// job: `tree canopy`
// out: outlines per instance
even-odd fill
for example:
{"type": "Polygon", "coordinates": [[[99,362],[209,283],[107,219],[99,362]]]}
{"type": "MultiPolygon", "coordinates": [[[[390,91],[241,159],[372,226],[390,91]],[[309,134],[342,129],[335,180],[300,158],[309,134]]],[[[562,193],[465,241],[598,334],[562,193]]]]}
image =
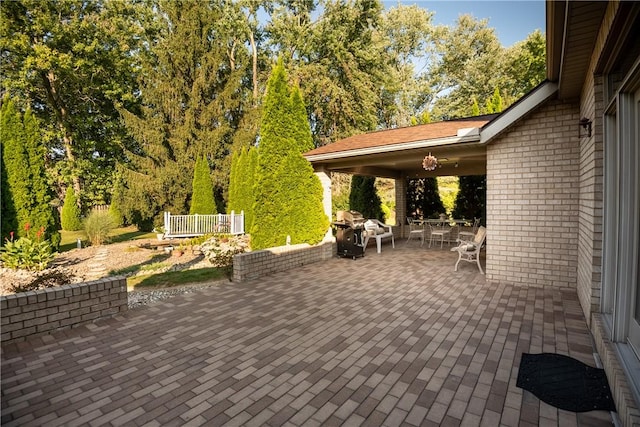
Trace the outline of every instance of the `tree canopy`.
{"type": "Polygon", "coordinates": [[[543,81],[545,73],[545,38],[539,30],[510,47],[503,47],[487,21],[463,14],[453,26],[437,26],[433,21],[434,10],[400,4],[384,8],[382,1],[326,0],[152,0],[125,2],[119,0],[69,1],[17,0],[3,3],[0,9],[0,86],[14,101],[16,111],[24,115],[29,108],[42,128],[37,143],[44,154],[47,183],[55,191],[51,205],[62,206],[65,190],[71,185],[84,210],[95,204],[114,203],[125,221],[149,230],[164,212],[188,213],[193,195],[191,182],[196,158],[203,153],[209,165],[217,211],[225,210],[230,199],[231,154],[264,144],[264,96],[271,67],[280,57],[289,72],[294,114],[307,120],[309,127],[291,129],[302,132],[293,139],[301,152],[361,132],[500,111],[543,81]]]}

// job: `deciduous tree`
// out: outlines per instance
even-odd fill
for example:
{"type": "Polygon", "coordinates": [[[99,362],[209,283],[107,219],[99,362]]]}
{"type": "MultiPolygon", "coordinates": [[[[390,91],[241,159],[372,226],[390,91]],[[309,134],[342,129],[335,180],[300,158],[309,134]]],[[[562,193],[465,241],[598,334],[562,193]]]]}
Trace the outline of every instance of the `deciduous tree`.
{"type": "Polygon", "coordinates": [[[45,146],[54,162],[51,175],[58,189],[63,189],[68,181],[73,182],[76,191],[81,198],[105,200],[109,198],[110,180],[116,162],[122,155],[121,145],[127,141],[114,104],[134,105],[136,51],[143,20],[140,15],[143,3],[103,0],[86,1],[80,0],[52,1],[22,0],[3,2],[0,12],[1,16],[0,35],[2,79],[3,90],[20,99],[22,107],[30,105],[46,130],[46,137],[38,142],[45,146]]]}

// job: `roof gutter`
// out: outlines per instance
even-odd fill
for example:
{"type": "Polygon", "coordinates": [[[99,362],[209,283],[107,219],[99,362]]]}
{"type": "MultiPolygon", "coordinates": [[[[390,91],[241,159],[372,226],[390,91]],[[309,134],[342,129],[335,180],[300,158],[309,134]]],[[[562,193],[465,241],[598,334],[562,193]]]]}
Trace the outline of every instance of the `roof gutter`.
{"type": "Polygon", "coordinates": [[[337,152],[326,153],[313,155],[303,155],[307,160],[311,162],[331,160],[353,157],[377,154],[381,154],[405,150],[411,150],[446,145],[473,142],[480,142],[480,135],[477,128],[469,128],[458,130],[458,136],[424,140],[395,144],[337,152]]]}
{"type": "Polygon", "coordinates": [[[506,110],[499,116],[484,126],[480,132],[480,144],[486,144],[496,137],[505,131],[515,123],[527,115],[543,103],[552,97],[558,91],[558,84],[553,82],[546,81],[533,90],[528,94],[506,110]]]}

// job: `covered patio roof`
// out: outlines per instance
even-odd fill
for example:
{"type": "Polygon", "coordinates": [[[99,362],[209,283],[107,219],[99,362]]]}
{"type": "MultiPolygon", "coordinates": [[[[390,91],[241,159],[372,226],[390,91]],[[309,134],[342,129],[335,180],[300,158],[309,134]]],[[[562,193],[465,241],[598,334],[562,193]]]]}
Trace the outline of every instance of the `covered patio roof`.
{"type": "Polygon", "coordinates": [[[317,167],[324,168],[332,171],[391,178],[436,176],[441,175],[469,175],[484,174],[486,170],[486,147],[480,143],[480,129],[499,115],[494,114],[386,130],[352,136],[307,152],[304,156],[317,167]],[[439,167],[432,172],[425,171],[421,165],[422,159],[430,152],[439,159],[439,167]]]}
{"type": "Polygon", "coordinates": [[[506,131],[540,105],[558,93],[558,84],[548,80],[543,82],[501,113],[471,117],[400,128],[379,131],[355,135],[315,149],[305,153],[304,157],[312,163],[316,169],[323,169],[327,171],[398,179],[443,176],[486,175],[486,144],[506,131]],[[438,168],[433,171],[427,171],[422,168],[422,160],[429,153],[438,158],[438,168]]]}

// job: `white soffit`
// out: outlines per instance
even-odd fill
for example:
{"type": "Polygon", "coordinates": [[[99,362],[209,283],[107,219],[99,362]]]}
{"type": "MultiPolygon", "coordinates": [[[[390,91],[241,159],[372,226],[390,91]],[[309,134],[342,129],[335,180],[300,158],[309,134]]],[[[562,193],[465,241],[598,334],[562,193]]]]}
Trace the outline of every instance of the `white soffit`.
{"type": "Polygon", "coordinates": [[[434,147],[438,146],[479,141],[479,133],[475,127],[476,132],[471,132],[460,135],[461,128],[458,132],[459,136],[455,136],[395,144],[356,149],[351,150],[304,156],[309,162],[317,161],[321,161],[376,154],[380,154],[408,150],[434,147]]]}
{"type": "Polygon", "coordinates": [[[506,110],[499,116],[482,128],[480,132],[480,143],[482,144],[490,142],[494,138],[509,128],[513,124],[521,119],[550,98],[557,92],[559,84],[547,81],[534,89],[528,94],[506,110]]]}

